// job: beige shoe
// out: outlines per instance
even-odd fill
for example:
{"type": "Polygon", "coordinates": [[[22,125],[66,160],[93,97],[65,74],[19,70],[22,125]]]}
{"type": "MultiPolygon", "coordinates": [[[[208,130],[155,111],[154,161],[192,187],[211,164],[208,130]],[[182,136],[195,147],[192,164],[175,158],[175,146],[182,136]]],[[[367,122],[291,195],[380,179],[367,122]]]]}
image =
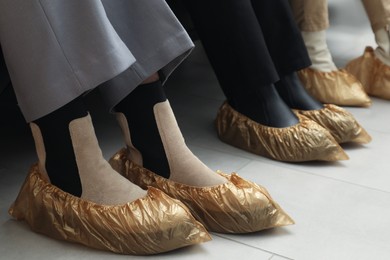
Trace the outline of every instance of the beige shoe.
{"type": "Polygon", "coordinates": [[[376,56],[372,47],[366,47],[364,54],[360,57],[353,60],[347,64],[346,69],[349,73],[353,74],[358,80],[360,80],[367,94],[373,96],[385,99],[390,100],[390,67],[384,63],[376,56]]]}
{"type": "Polygon", "coordinates": [[[360,82],[353,76],[348,73],[344,70],[338,70],[334,63],[326,41],[326,30],[321,31],[311,32],[302,32],[302,36],[306,45],[312,65],[308,68],[302,70],[298,72],[301,81],[311,96],[323,103],[350,106],[361,106],[365,107],[370,105],[371,103],[360,82]]]}
{"type": "Polygon", "coordinates": [[[322,72],[309,68],[298,71],[298,75],[303,85],[311,96],[312,96],[319,101],[326,104],[332,104],[344,106],[358,106],[367,107],[371,105],[371,101],[365,92],[361,83],[351,74],[345,70],[342,69],[329,72],[322,72]]]}
{"type": "Polygon", "coordinates": [[[310,110],[306,111],[302,110],[295,110],[295,112],[308,118],[313,121],[317,123],[329,131],[338,143],[345,143],[352,142],[362,144],[366,144],[371,141],[371,137],[366,131],[356,120],[351,113],[344,109],[335,105],[331,104],[325,104],[323,109],[315,110],[310,110]]]}
{"type": "Polygon", "coordinates": [[[327,161],[347,160],[348,156],[328,131],[317,123],[305,117],[298,114],[299,123],[290,127],[280,128],[269,127],[260,124],[250,119],[244,115],[236,111],[226,102],[221,106],[216,119],[216,126],[218,135],[221,140],[229,144],[244,150],[279,161],[295,162],[312,161],[316,160],[327,161]]]}
{"type": "Polygon", "coordinates": [[[43,140],[38,126],[32,123],[31,126],[36,144],[39,159],[39,163],[33,166],[16,200],[9,211],[12,216],[20,220],[25,220],[34,231],[45,234],[54,238],[80,243],[94,248],[106,250],[124,254],[154,254],[210,240],[210,236],[201,224],[194,219],[186,207],[180,202],[171,198],[160,191],[152,188],[146,192],[123,177],[115,171],[111,167],[103,157],[95,135],[90,116],[74,120],[70,123],[69,128],[82,186],[82,197],[78,198],[63,191],[51,184],[45,170],[45,150],[43,140]]]}
{"type": "Polygon", "coordinates": [[[228,175],[214,172],[206,166],[190,151],[186,145],[168,101],[154,105],[154,112],[156,121],[168,161],[171,172],[169,180],[150,171],[142,166],[142,155],[131,142],[131,136],[126,119],[122,113],[117,115],[126,140],[127,149],[123,149],[111,158],[110,163],[116,170],[133,182],[142,187],[152,186],[162,190],[170,196],[183,202],[191,211],[194,216],[211,231],[226,233],[248,233],[279,226],[294,224],[293,220],[281,209],[264,188],[241,178],[236,174],[228,175]]]}

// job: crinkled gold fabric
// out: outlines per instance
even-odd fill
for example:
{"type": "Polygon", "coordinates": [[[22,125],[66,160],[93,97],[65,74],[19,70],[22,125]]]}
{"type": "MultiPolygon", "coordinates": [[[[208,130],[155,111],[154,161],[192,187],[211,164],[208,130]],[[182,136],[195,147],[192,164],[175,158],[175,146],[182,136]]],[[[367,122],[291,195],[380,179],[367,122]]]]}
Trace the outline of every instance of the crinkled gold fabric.
{"type": "Polygon", "coordinates": [[[297,72],[302,83],[310,94],[312,96],[323,103],[333,104],[345,106],[360,106],[367,107],[371,105],[371,101],[365,92],[361,83],[354,76],[343,69],[330,72],[322,72],[308,68],[307,68],[297,72]]]}
{"type": "Polygon", "coordinates": [[[196,221],[185,206],[181,202],[171,198],[159,190],[151,187],[148,191],[147,196],[124,205],[112,206],[97,205],[66,193],[41,178],[37,165],[33,165],[26,179],[16,200],[9,210],[10,215],[19,220],[25,220],[30,226],[33,231],[47,235],[54,238],[83,244],[93,248],[112,251],[116,253],[144,255],[169,251],[178,248],[207,241],[211,239],[204,227],[196,221]]]}
{"type": "Polygon", "coordinates": [[[225,184],[209,187],[195,187],[182,184],[175,182],[157,175],[150,171],[128,160],[126,149],[123,149],[111,158],[110,163],[117,171],[134,183],[142,187],[152,186],[162,190],[170,196],[183,202],[197,219],[205,225],[208,230],[216,232],[227,233],[248,233],[270,228],[293,224],[294,222],[280,207],[270,196],[266,189],[254,183],[245,180],[234,173],[230,175],[219,173],[229,181],[225,184]]]}
{"type": "Polygon", "coordinates": [[[337,142],[342,143],[352,142],[364,144],[369,143],[371,139],[370,135],[363,129],[353,116],[353,115],[344,109],[335,105],[329,104],[325,104],[323,109],[317,110],[301,111],[303,110],[295,111],[298,113],[305,116],[314,121],[328,130],[333,136],[337,142]]]}
{"type": "Polygon", "coordinates": [[[346,69],[348,71],[361,81],[366,91],[369,95],[385,99],[390,100],[390,67],[380,61],[375,55],[374,51],[372,47],[366,47],[364,54],[360,57],[353,60],[347,64],[346,69]]]}
{"type": "Polygon", "coordinates": [[[296,125],[284,128],[275,128],[262,125],[254,121],[234,110],[226,101],[219,110],[216,120],[216,126],[218,134],[221,140],[229,144],[256,154],[280,161],[298,162],[315,160],[332,161],[349,159],[347,155],[328,131],[313,121],[305,117],[298,115],[300,122],[296,125]]]}

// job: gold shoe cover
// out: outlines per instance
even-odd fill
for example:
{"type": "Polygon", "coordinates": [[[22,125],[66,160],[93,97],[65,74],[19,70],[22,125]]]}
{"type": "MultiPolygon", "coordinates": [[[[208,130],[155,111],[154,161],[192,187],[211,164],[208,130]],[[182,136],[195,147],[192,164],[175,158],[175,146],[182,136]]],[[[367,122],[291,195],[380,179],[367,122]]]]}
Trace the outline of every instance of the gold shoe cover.
{"type": "Polygon", "coordinates": [[[207,241],[211,239],[204,227],[194,219],[186,207],[179,201],[173,199],[155,188],[150,188],[145,197],[124,205],[112,206],[99,205],[68,194],[41,178],[37,165],[33,165],[26,179],[16,200],[9,210],[10,215],[19,220],[25,220],[30,226],[33,231],[44,234],[57,239],[80,243],[93,248],[112,251],[116,253],[144,255],[169,251],[178,248],[207,241]]]}
{"type": "Polygon", "coordinates": [[[262,125],[252,120],[236,111],[226,102],[221,106],[216,119],[216,125],[219,138],[224,142],[253,153],[273,159],[282,161],[297,162],[316,160],[331,161],[344,160],[349,159],[347,155],[328,131],[313,121],[305,117],[298,115],[299,119],[299,123],[293,126],[284,128],[275,128],[262,125]]]}
{"type": "Polygon", "coordinates": [[[127,149],[122,149],[110,159],[110,163],[112,167],[132,182],[144,188],[151,186],[155,187],[165,192],[170,196],[183,202],[190,210],[193,215],[210,231],[225,233],[248,233],[270,228],[294,224],[294,222],[280,207],[270,196],[266,189],[254,183],[245,180],[234,173],[230,175],[217,172],[222,176],[228,180],[228,182],[217,186],[207,187],[196,187],[178,183],[162,177],[138,165],[127,159],[127,149]]]}
{"type": "Polygon", "coordinates": [[[346,69],[348,71],[361,81],[366,91],[369,95],[374,96],[381,98],[390,100],[390,67],[386,65],[376,57],[374,51],[372,47],[366,47],[365,51],[363,55],[351,61],[347,64],[346,69]]]}
{"type": "Polygon", "coordinates": [[[371,105],[371,101],[365,92],[361,83],[352,75],[343,69],[330,72],[323,72],[307,68],[298,72],[299,77],[309,94],[315,98],[320,102],[345,106],[360,106],[367,107],[371,105]]]}
{"type": "Polygon", "coordinates": [[[371,139],[370,135],[360,125],[353,116],[353,115],[344,109],[335,105],[329,104],[325,104],[323,109],[315,110],[311,110],[305,111],[301,110],[295,111],[298,113],[314,121],[320,125],[328,130],[333,136],[338,143],[354,142],[364,144],[369,143],[371,139]]]}

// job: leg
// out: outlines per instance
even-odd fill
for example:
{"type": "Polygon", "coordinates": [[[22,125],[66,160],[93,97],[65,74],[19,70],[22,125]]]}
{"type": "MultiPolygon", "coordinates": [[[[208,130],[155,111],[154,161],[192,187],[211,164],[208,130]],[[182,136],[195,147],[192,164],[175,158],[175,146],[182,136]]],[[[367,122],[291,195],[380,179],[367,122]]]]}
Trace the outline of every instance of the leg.
{"type": "Polygon", "coordinates": [[[281,1],[237,1],[233,0],[225,1],[194,1],[185,2],[222,88],[228,99],[228,103],[223,105],[218,114],[216,122],[219,137],[225,142],[260,155],[280,160],[291,161],[320,160],[335,160],[345,158],[345,154],[332,144],[333,138],[325,133],[301,131],[302,123],[292,114],[290,109],[279,95],[274,83],[280,79],[278,74],[291,73],[309,64],[308,58],[302,41],[299,37],[299,31],[291,24],[292,20],[288,5],[281,1]],[[320,135],[322,140],[312,140],[316,143],[329,144],[330,150],[319,145],[316,153],[310,153],[305,142],[300,141],[320,135]],[[285,147],[293,131],[298,136],[290,147],[285,147]],[[299,150],[303,153],[295,153],[291,150],[299,150]],[[302,148],[290,148],[296,145],[302,148]],[[277,29],[272,31],[271,26],[277,29]]]}
{"type": "Polygon", "coordinates": [[[390,6],[388,2],[389,1],[379,0],[368,1],[364,0],[363,3],[370,20],[377,44],[377,48],[374,51],[371,47],[367,47],[363,55],[347,64],[346,69],[352,74],[358,78],[362,83],[366,92],[370,95],[390,100],[390,83],[388,79],[390,74],[390,35],[389,31],[390,17],[390,6]]]}
{"type": "Polygon", "coordinates": [[[3,55],[1,48],[1,45],[0,48],[0,95],[4,89],[9,83],[10,82],[9,75],[8,71],[6,67],[3,55]]]}
{"type": "Polygon", "coordinates": [[[374,33],[375,32],[384,28],[390,24],[390,4],[385,0],[362,0],[364,6],[371,24],[374,33]]]}
{"type": "MultiPolygon", "coordinates": [[[[155,189],[146,191],[126,179],[113,169],[103,157],[96,138],[91,120],[83,105],[81,94],[116,76],[135,63],[135,59],[130,50],[117,34],[108,18],[101,1],[86,1],[81,4],[77,1],[62,2],[58,1],[1,1],[0,6],[0,39],[4,54],[18,98],[19,104],[26,119],[30,121],[39,160],[38,164],[33,166],[10,212],[15,218],[26,220],[33,230],[56,238],[84,244],[95,248],[130,254],[153,254],[209,240],[208,232],[188,213],[188,208],[155,189]],[[15,25],[21,30],[16,35],[13,29],[15,25]],[[158,245],[152,246],[147,241],[157,241],[158,245]],[[159,217],[164,209],[164,220],[159,217]],[[111,235],[115,229],[115,236],[111,235]]],[[[160,11],[170,17],[174,17],[163,1],[155,1],[160,11]]],[[[132,12],[128,16],[138,15],[150,21],[144,13],[132,12]]],[[[155,48],[164,53],[164,49],[157,41],[155,48]]],[[[187,37],[187,43],[183,48],[190,48],[192,44],[187,37]]],[[[129,27],[140,27],[140,25],[128,24],[129,27]]],[[[146,56],[137,56],[142,60],[146,60],[146,56]]],[[[140,76],[135,80],[146,80],[140,76]]],[[[173,21],[168,19],[166,25],[173,21]]],[[[184,39],[184,31],[180,30],[184,39]]]]}
{"type": "Polygon", "coordinates": [[[279,78],[265,41],[262,30],[258,22],[250,0],[238,1],[233,0],[221,1],[190,0],[184,2],[193,20],[198,33],[221,86],[229,102],[237,111],[262,124],[275,127],[284,127],[295,125],[298,121],[278,95],[273,85],[279,78]]]}
{"type": "Polygon", "coordinates": [[[375,51],[375,55],[385,64],[390,67],[390,35],[389,31],[390,19],[390,5],[387,1],[379,0],[375,0],[371,1],[363,0],[364,7],[370,20],[373,31],[374,32],[376,41],[378,45],[375,51]]]}
{"type": "Polygon", "coordinates": [[[338,70],[333,62],[331,55],[326,43],[326,35],[325,30],[329,27],[328,8],[327,0],[310,1],[308,0],[290,0],[291,7],[296,22],[301,32],[312,63],[311,68],[324,72],[328,72],[338,70]]]}
{"type": "Polygon", "coordinates": [[[303,69],[298,73],[301,81],[309,93],[318,100],[324,103],[328,103],[342,105],[365,106],[370,105],[370,100],[363,90],[363,88],[359,81],[353,76],[344,70],[338,70],[334,63],[326,42],[326,30],[329,26],[328,11],[328,5],[327,0],[309,1],[311,0],[290,0],[290,2],[295,19],[301,31],[312,64],[310,68],[303,69]]]}
{"type": "Polygon", "coordinates": [[[293,20],[291,12],[287,5],[287,1],[273,1],[270,3],[258,0],[252,0],[260,23],[264,31],[264,35],[268,35],[266,39],[269,49],[275,63],[280,65],[278,70],[281,80],[275,84],[279,93],[289,107],[297,110],[302,114],[329,130],[339,143],[349,142],[366,143],[370,142],[371,138],[350,113],[336,106],[323,105],[310,95],[307,92],[298,78],[296,72],[299,68],[299,64],[304,65],[309,60],[303,40],[300,35],[299,31],[293,20]],[[284,14],[285,26],[290,30],[284,33],[289,40],[290,38],[293,43],[290,50],[285,42],[281,44],[274,44],[274,42],[279,42],[272,23],[272,14],[277,10],[283,10],[284,14]],[[283,56],[289,57],[293,57],[296,52],[302,57],[296,56],[299,62],[295,64],[295,71],[289,73],[289,67],[284,64],[287,63],[283,60],[283,56]],[[265,12],[269,4],[274,12],[265,12]],[[281,61],[276,63],[275,60],[281,61]]]}
{"type": "MultiPolygon", "coordinates": [[[[152,186],[159,188],[171,196],[184,202],[190,209],[192,214],[209,229],[218,232],[239,233],[256,231],[275,225],[276,221],[281,221],[281,225],[291,224],[292,220],[278,207],[270,206],[272,201],[267,199],[264,193],[253,187],[257,192],[249,192],[241,188],[232,180],[225,175],[215,173],[200,161],[187,147],[165,94],[162,85],[174,66],[170,60],[166,61],[157,65],[149,64],[138,58],[143,53],[155,53],[156,47],[148,48],[152,42],[160,42],[164,39],[155,38],[161,33],[161,29],[155,33],[147,34],[152,38],[151,42],[138,42],[135,47],[142,45],[143,49],[132,48],[134,55],[139,62],[135,69],[140,72],[135,75],[147,75],[139,83],[135,90],[128,94],[128,90],[132,87],[134,71],[129,70],[108,82],[102,89],[110,107],[114,108],[125,138],[126,149],[122,150],[111,159],[111,163],[116,169],[133,182],[143,187],[152,186]],[[257,214],[269,206],[274,209],[272,214],[257,214]],[[156,70],[161,78],[157,81],[153,81],[156,77],[156,70]],[[242,205],[250,205],[246,209],[242,205]]],[[[185,54],[176,44],[181,38],[165,41],[166,53],[161,57],[158,52],[153,57],[158,61],[168,55],[174,61],[185,54]]],[[[113,1],[107,1],[110,5],[113,1]]],[[[247,183],[250,187],[254,185],[247,183]]]]}
{"type": "Polygon", "coordinates": [[[280,225],[288,225],[293,223],[290,217],[278,206],[271,206],[272,200],[266,198],[265,193],[253,184],[240,178],[241,185],[231,176],[214,172],[201,162],[188,148],[181,133],[160,81],[139,85],[134,91],[127,96],[115,107],[117,118],[121,126],[126,141],[127,149],[123,149],[110,159],[111,165],[134,183],[143,187],[154,186],[171,196],[184,202],[190,209],[193,215],[211,231],[229,233],[244,233],[258,231],[275,225],[276,221],[280,221],[280,225]],[[272,214],[268,214],[263,210],[269,207],[273,208],[272,214]]]}
{"type": "Polygon", "coordinates": [[[381,0],[375,0],[371,1],[363,0],[364,7],[370,20],[373,31],[375,35],[375,39],[378,45],[375,50],[375,54],[377,58],[381,60],[382,62],[388,66],[390,66],[390,35],[389,31],[390,19],[390,5],[387,1],[381,0]]]}
{"type": "Polygon", "coordinates": [[[307,93],[296,76],[297,71],[310,65],[310,61],[303,41],[299,31],[293,19],[291,11],[287,1],[270,1],[252,0],[253,7],[264,34],[268,49],[277,69],[280,79],[275,85],[280,95],[290,108],[305,110],[312,110],[321,109],[322,105],[309,95],[307,93]]]}
{"type": "Polygon", "coordinates": [[[295,72],[300,69],[310,66],[310,60],[299,30],[298,29],[294,21],[288,2],[284,0],[270,1],[251,0],[253,8],[263,32],[267,47],[277,70],[279,76],[282,75],[286,75],[295,72]]]}
{"type": "Polygon", "coordinates": [[[327,0],[309,1],[311,0],[289,0],[293,13],[296,22],[298,26],[301,31],[314,32],[326,30],[329,26],[328,11],[328,5],[327,0]]]}
{"type": "Polygon", "coordinates": [[[118,113],[118,118],[122,125],[122,129],[129,129],[131,136],[131,143],[127,140],[127,146],[133,149],[134,156],[130,154],[134,162],[164,177],[187,185],[196,186],[212,186],[226,183],[227,180],[217,175],[196,158],[187,147],[177,125],[173,114],[170,110],[170,106],[160,81],[157,81],[152,83],[141,85],[119,103],[115,108],[118,113]]]}
{"type": "Polygon", "coordinates": [[[20,107],[24,113],[27,121],[31,121],[43,116],[61,107],[92,88],[122,72],[134,62],[134,58],[118,36],[106,17],[104,9],[100,2],[86,1],[80,5],[75,1],[71,1],[65,4],[58,1],[49,2],[45,1],[33,1],[26,3],[19,1],[11,2],[2,0],[1,7],[0,28],[1,44],[20,107]],[[20,12],[17,6],[24,6],[32,12],[20,12]],[[71,17],[78,12],[82,15],[75,15],[74,19],[62,19],[62,17],[71,17]],[[14,24],[21,25],[19,31],[15,33],[14,24]],[[103,24],[98,28],[94,28],[93,24],[103,24]],[[90,13],[86,13],[81,10],[90,10],[90,13]],[[87,57],[96,57],[91,60],[87,57]],[[36,104],[37,97],[40,101],[36,104]],[[17,52],[12,51],[16,48],[17,52]]]}

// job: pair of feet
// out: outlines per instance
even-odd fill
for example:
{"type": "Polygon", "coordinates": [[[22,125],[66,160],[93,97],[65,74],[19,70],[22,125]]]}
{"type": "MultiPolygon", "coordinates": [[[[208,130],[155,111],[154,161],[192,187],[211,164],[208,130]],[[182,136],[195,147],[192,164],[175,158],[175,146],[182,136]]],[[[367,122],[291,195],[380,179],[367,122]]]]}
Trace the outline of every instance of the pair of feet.
{"type": "Polygon", "coordinates": [[[388,46],[390,41],[389,33],[386,27],[375,31],[375,38],[378,45],[375,50],[370,47],[366,47],[364,54],[348,63],[345,69],[337,69],[333,61],[332,56],[326,43],[326,36],[325,31],[313,32],[301,32],[312,63],[312,66],[299,72],[299,76],[305,87],[310,94],[318,100],[324,103],[334,104],[344,106],[352,106],[367,107],[371,105],[371,101],[369,96],[372,96],[390,100],[390,83],[388,79],[390,72],[390,55],[388,46]]]}
{"type": "MultiPolygon", "coordinates": [[[[127,254],[154,254],[211,240],[207,230],[228,233],[248,233],[268,228],[292,224],[292,220],[272,199],[265,189],[241,178],[237,174],[227,175],[213,172],[193,155],[186,145],[179,129],[168,101],[160,100],[151,107],[154,125],[157,130],[168,166],[169,172],[154,172],[147,169],[156,166],[149,163],[153,151],[145,152],[147,148],[159,147],[149,142],[140,146],[142,135],[131,125],[137,121],[137,117],[129,115],[123,107],[117,105],[117,116],[125,138],[126,148],[113,157],[109,163],[104,159],[95,135],[91,119],[89,115],[71,120],[67,127],[81,188],[80,195],[73,196],[60,189],[50,183],[53,179],[58,178],[52,168],[49,172],[46,166],[53,155],[46,148],[48,139],[40,128],[39,123],[31,123],[39,159],[38,165],[33,166],[14,204],[10,210],[11,215],[19,219],[25,219],[33,230],[56,238],[84,244],[91,247],[127,254]]],[[[145,115],[139,118],[145,121],[149,115],[145,115]]],[[[151,130],[143,127],[145,133],[151,130]]]]}
{"type": "Polygon", "coordinates": [[[252,120],[262,125],[270,127],[281,128],[289,127],[299,123],[299,118],[293,113],[292,109],[303,110],[320,110],[324,106],[308,94],[302,85],[296,73],[292,73],[284,76],[277,82],[271,85],[259,87],[251,92],[243,92],[236,95],[228,100],[229,105],[238,112],[246,116],[252,120]]]}
{"type": "Polygon", "coordinates": [[[260,90],[268,94],[260,95],[256,93],[247,96],[238,101],[234,100],[224,104],[220,109],[216,121],[217,131],[221,140],[232,145],[259,155],[268,157],[275,160],[297,162],[316,160],[334,161],[349,159],[339,144],[349,142],[368,143],[371,139],[367,132],[363,129],[349,112],[337,106],[328,104],[322,105],[310,96],[301,84],[296,74],[294,73],[283,78],[273,86],[260,90]]]}
{"type": "Polygon", "coordinates": [[[309,68],[298,72],[300,78],[308,92],[314,97],[322,102],[345,106],[350,106],[367,107],[371,105],[371,101],[369,96],[390,100],[390,81],[388,80],[390,73],[390,66],[377,57],[373,48],[367,46],[363,55],[351,61],[346,65],[345,69],[341,69],[329,72],[324,72],[309,68]]]}

